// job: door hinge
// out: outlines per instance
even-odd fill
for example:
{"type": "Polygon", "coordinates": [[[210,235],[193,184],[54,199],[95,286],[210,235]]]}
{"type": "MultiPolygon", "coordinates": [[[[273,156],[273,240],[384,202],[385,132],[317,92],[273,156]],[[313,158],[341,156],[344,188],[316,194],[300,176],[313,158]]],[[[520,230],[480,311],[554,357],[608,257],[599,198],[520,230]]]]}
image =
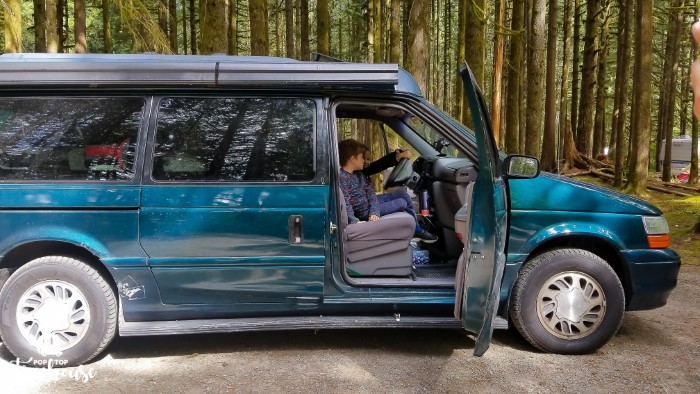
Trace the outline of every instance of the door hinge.
{"type": "Polygon", "coordinates": [[[330,232],[331,234],[335,233],[335,232],[337,229],[337,225],[336,225],[332,222],[330,222],[330,232]]]}

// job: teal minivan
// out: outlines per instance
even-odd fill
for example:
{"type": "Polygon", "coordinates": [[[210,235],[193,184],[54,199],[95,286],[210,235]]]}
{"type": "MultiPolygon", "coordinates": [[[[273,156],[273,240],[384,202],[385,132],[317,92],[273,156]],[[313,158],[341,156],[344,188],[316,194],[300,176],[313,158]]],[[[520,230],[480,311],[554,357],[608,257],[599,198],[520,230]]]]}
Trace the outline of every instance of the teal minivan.
{"type": "Polygon", "coordinates": [[[668,225],[660,210],[638,199],[556,175],[540,173],[537,159],[520,155],[505,156],[496,149],[483,96],[466,65],[461,72],[473,124],[465,127],[426,101],[412,77],[396,65],[298,61],[269,57],[13,54],[0,56],[0,333],[3,345],[21,360],[62,360],[56,365],[79,365],[99,355],[115,337],[266,330],[390,327],[425,328],[463,328],[475,336],[474,354],[483,355],[495,330],[513,325],[533,346],[543,351],[572,354],[593,352],[614,336],[626,311],[663,307],[677,280],[680,258],[669,246],[668,225]],[[386,183],[428,198],[419,219],[439,240],[430,246],[412,239],[416,218],[404,212],[388,215],[375,222],[348,224],[339,183],[338,141],[350,128],[370,133],[390,153],[387,135],[420,156],[413,161],[401,160],[386,177],[386,183]],[[416,254],[429,257],[414,264],[416,254]]]}

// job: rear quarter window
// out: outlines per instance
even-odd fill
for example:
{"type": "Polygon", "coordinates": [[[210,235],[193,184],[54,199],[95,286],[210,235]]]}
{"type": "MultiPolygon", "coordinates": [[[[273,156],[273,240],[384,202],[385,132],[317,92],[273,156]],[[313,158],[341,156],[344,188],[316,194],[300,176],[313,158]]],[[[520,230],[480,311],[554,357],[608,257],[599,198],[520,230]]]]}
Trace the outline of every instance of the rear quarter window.
{"type": "Polygon", "coordinates": [[[199,181],[311,181],[314,177],[314,141],[316,110],[314,101],[306,99],[282,98],[211,98],[173,97],[162,99],[159,105],[152,176],[155,181],[174,181],[178,180],[199,181]]]}
{"type": "Polygon", "coordinates": [[[0,181],[65,180],[102,181],[106,180],[125,181],[133,179],[137,136],[144,106],[144,98],[64,98],[49,97],[45,98],[0,98],[0,181]]]}

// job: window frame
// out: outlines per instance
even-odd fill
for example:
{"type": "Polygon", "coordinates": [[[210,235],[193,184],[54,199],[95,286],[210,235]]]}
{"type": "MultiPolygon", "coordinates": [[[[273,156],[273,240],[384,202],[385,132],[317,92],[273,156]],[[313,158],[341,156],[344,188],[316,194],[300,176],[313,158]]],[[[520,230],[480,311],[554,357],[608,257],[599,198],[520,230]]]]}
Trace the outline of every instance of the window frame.
{"type": "Polygon", "coordinates": [[[257,92],[241,93],[241,92],[234,93],[200,94],[202,93],[157,94],[152,97],[151,115],[148,124],[148,138],[145,145],[146,152],[143,169],[143,184],[160,185],[207,185],[211,186],[236,184],[241,185],[297,185],[324,184],[326,177],[319,165],[319,152],[323,151],[319,147],[319,131],[324,123],[322,116],[323,105],[321,96],[317,95],[312,96],[288,94],[280,95],[268,95],[257,92]],[[171,98],[210,99],[290,99],[310,101],[313,105],[312,156],[312,168],[314,172],[313,178],[306,180],[281,181],[267,180],[257,180],[253,181],[243,180],[159,180],[153,178],[153,166],[154,162],[158,121],[162,100],[171,98]]]}
{"type": "Polygon", "coordinates": [[[152,105],[152,96],[140,93],[128,94],[121,92],[98,94],[94,94],[94,92],[77,92],[74,94],[65,94],[62,92],[35,92],[29,91],[22,94],[13,94],[11,93],[0,95],[0,100],[11,99],[82,99],[90,100],[101,99],[130,99],[137,98],[141,99],[143,104],[139,119],[134,142],[136,146],[133,169],[132,168],[133,176],[129,179],[125,180],[113,179],[96,179],[92,180],[86,179],[0,179],[0,184],[4,185],[15,184],[56,184],[58,185],[69,184],[102,185],[136,185],[141,183],[142,179],[142,171],[144,159],[144,153],[143,149],[147,135],[147,127],[152,105]]]}

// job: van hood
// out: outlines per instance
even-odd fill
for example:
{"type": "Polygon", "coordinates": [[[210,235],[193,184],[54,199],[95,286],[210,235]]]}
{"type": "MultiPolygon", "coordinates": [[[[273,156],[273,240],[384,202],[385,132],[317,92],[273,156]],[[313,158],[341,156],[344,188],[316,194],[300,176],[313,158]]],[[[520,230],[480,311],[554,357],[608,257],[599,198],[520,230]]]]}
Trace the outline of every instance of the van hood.
{"type": "Polygon", "coordinates": [[[646,201],[600,186],[566,177],[543,172],[537,177],[533,179],[513,180],[508,181],[510,190],[511,204],[511,209],[518,210],[532,210],[565,211],[632,214],[645,215],[662,215],[661,210],[646,201]]]}

